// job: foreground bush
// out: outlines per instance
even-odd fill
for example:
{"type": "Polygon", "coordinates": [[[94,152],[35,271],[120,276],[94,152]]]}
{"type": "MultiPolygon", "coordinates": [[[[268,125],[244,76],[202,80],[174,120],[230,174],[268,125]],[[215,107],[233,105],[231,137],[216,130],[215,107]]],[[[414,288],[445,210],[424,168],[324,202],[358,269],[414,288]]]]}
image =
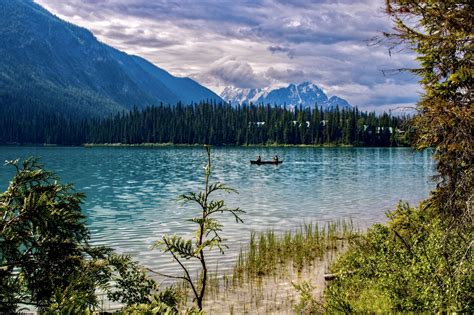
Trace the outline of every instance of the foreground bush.
{"type": "Polygon", "coordinates": [[[0,313],[14,313],[29,305],[41,313],[86,313],[99,310],[101,299],[106,295],[109,300],[121,303],[126,306],[153,302],[155,306],[170,313],[175,312],[176,299],[170,299],[171,294],[157,294],[157,284],[148,278],[144,270],[129,257],[117,255],[109,248],[92,246],[88,243],[90,234],[85,224],[85,217],[82,213],[81,206],[84,195],[74,191],[74,186],[61,184],[56,176],[51,172],[44,170],[36,160],[30,159],[21,163],[17,160],[7,162],[16,172],[6,191],[0,194],[0,313]]]}
{"type": "Polygon", "coordinates": [[[468,312],[474,310],[474,284],[472,254],[472,242],[474,235],[472,228],[462,228],[446,220],[442,220],[437,211],[423,203],[419,208],[412,208],[405,204],[400,204],[395,211],[388,214],[390,220],[387,225],[377,224],[371,227],[363,237],[352,240],[350,248],[332,267],[331,271],[337,275],[336,279],[331,281],[325,292],[326,297],[325,306],[328,312],[388,312],[407,311],[468,312]]]}

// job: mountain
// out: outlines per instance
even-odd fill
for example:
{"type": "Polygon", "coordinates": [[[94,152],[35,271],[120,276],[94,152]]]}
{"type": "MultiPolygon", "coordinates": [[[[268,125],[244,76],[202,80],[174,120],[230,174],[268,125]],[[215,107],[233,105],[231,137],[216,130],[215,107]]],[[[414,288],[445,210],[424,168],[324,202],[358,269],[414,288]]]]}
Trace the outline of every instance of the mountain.
{"type": "Polygon", "coordinates": [[[162,102],[173,105],[180,101],[185,104],[208,100],[223,101],[219,96],[191,79],[175,77],[140,57],[129,55],[100,42],[87,30],[64,21],[55,16],[31,0],[1,0],[0,5],[0,109],[18,111],[38,110],[39,108],[70,115],[89,116],[102,116],[119,111],[144,107],[162,102]]]}
{"type": "Polygon", "coordinates": [[[332,97],[328,99],[328,100],[325,104],[326,107],[331,109],[336,107],[339,106],[339,108],[351,108],[352,106],[346,100],[341,98],[337,96],[332,96],[332,97]]]}
{"type": "Polygon", "coordinates": [[[251,89],[242,89],[231,87],[226,87],[220,96],[226,101],[232,104],[255,103],[272,104],[292,106],[300,106],[314,108],[316,104],[324,109],[334,109],[338,105],[340,109],[353,107],[345,100],[336,96],[328,97],[321,88],[314,84],[309,82],[304,82],[300,84],[291,84],[288,86],[283,88],[251,89]]]}

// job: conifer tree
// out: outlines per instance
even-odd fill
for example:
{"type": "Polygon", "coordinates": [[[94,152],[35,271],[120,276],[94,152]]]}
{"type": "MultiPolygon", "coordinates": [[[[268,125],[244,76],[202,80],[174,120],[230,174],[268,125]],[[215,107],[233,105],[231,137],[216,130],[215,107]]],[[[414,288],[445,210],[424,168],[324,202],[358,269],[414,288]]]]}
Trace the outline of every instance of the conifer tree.
{"type": "Polygon", "coordinates": [[[387,14],[394,20],[395,25],[394,32],[384,34],[388,38],[394,40],[396,45],[402,43],[407,45],[418,54],[419,68],[410,70],[420,77],[424,93],[417,105],[418,114],[415,118],[416,136],[416,147],[420,149],[431,147],[435,148],[435,156],[439,178],[438,188],[434,193],[434,199],[440,211],[448,215],[468,218],[472,224],[472,215],[474,199],[474,119],[473,91],[474,73],[473,61],[474,13],[473,2],[468,0],[387,0],[386,7],[387,14]]]}

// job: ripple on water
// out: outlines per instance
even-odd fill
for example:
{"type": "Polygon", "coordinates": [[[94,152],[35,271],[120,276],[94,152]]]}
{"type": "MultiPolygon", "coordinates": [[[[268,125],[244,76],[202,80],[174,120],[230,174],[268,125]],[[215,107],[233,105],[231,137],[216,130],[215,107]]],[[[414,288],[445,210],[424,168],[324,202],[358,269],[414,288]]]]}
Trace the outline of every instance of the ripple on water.
{"type": "MultiPolygon", "coordinates": [[[[230,248],[223,257],[216,252],[208,254],[211,262],[218,263],[220,270],[230,268],[241,246],[246,244],[252,231],[263,231],[271,229],[281,232],[297,228],[305,222],[317,221],[324,222],[341,218],[351,218],[362,227],[385,220],[385,211],[393,208],[399,200],[406,200],[413,204],[426,197],[432,186],[428,178],[433,174],[433,163],[429,152],[416,153],[409,149],[378,148],[214,148],[213,153],[213,180],[223,182],[239,191],[239,195],[224,195],[229,206],[239,206],[247,212],[243,217],[245,224],[236,224],[232,217],[223,218],[224,236],[228,241],[230,248]],[[251,166],[249,161],[259,155],[264,158],[270,158],[276,154],[283,160],[283,165],[251,166]]],[[[179,269],[169,256],[150,249],[151,245],[164,234],[193,235],[193,225],[184,220],[195,216],[198,210],[190,205],[184,206],[176,201],[177,195],[202,188],[205,154],[201,147],[182,148],[178,147],[156,148],[76,148],[0,147],[0,160],[41,156],[46,167],[57,172],[64,182],[74,182],[78,191],[85,191],[87,195],[83,208],[87,216],[93,243],[114,247],[118,252],[130,254],[148,267],[167,273],[180,273],[179,269]]],[[[3,169],[0,173],[0,183],[3,190],[13,174],[11,170],[3,169]]]]}

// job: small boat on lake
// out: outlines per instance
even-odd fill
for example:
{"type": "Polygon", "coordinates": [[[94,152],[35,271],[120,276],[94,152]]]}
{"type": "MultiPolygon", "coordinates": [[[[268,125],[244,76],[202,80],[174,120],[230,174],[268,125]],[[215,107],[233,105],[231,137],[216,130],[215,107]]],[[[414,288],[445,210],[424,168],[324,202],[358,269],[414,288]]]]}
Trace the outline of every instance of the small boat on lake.
{"type": "Polygon", "coordinates": [[[263,161],[251,160],[250,163],[253,164],[261,165],[264,164],[273,164],[275,165],[283,163],[283,161],[281,160],[264,161],[263,161]]]}

